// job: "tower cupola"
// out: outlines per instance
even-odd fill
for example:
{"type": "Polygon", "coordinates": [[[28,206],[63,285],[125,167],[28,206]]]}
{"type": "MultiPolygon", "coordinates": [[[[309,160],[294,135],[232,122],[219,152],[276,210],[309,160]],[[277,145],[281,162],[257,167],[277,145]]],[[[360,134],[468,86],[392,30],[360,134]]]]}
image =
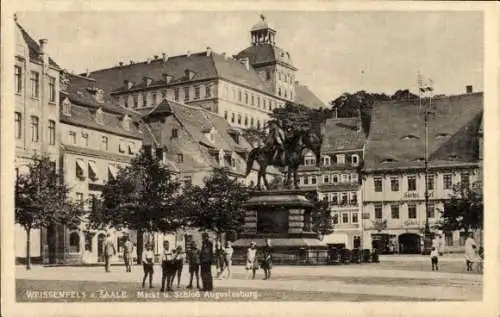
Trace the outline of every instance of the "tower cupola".
{"type": "Polygon", "coordinates": [[[251,36],[251,44],[253,45],[268,44],[275,45],[275,39],[276,31],[272,27],[266,20],[265,16],[262,13],[260,16],[260,20],[252,27],[250,32],[251,36]]]}

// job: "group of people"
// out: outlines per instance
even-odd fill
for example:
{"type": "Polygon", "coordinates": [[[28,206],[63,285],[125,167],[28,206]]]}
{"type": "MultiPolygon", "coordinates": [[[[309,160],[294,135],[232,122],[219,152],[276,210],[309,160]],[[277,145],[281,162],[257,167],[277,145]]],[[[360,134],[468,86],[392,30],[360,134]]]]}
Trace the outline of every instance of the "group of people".
{"type": "MultiPolygon", "coordinates": [[[[169,242],[165,241],[163,247],[163,253],[161,259],[162,276],[161,281],[161,292],[168,291],[173,291],[174,278],[177,276],[177,287],[180,287],[180,281],[184,263],[187,257],[189,267],[190,279],[187,288],[193,288],[193,278],[196,277],[196,287],[204,291],[213,291],[213,280],[211,270],[213,259],[213,246],[207,233],[202,234],[202,245],[199,250],[195,242],[191,242],[191,249],[186,254],[183,250],[181,245],[171,251],[169,242]],[[202,289],[200,286],[200,275],[202,282],[202,289]]],[[[149,276],[149,287],[152,288],[152,278],[154,271],[154,256],[151,245],[147,245],[142,257],[142,261],[144,270],[144,275],[142,285],[143,289],[149,276]]]]}
{"type": "Polygon", "coordinates": [[[246,264],[245,268],[247,271],[247,279],[251,278],[255,279],[256,272],[260,266],[264,271],[264,280],[267,280],[271,278],[272,263],[271,240],[266,238],[265,245],[262,250],[262,256],[260,261],[257,252],[257,247],[255,242],[251,242],[246,254],[246,264]]]}
{"type": "Polygon", "coordinates": [[[231,277],[233,250],[231,241],[226,241],[225,245],[223,246],[222,242],[218,240],[216,243],[216,249],[215,247],[216,256],[217,278],[225,278],[230,279],[231,277]]]}
{"type": "MultiPolygon", "coordinates": [[[[473,237],[473,233],[469,233],[469,235],[465,242],[465,253],[466,271],[471,272],[475,271],[482,274],[483,270],[484,251],[483,247],[478,247],[473,237]]],[[[444,244],[442,240],[440,235],[437,235],[435,239],[432,242],[432,246],[430,255],[431,261],[432,271],[439,271],[439,257],[443,255],[444,251],[444,244]]]]}

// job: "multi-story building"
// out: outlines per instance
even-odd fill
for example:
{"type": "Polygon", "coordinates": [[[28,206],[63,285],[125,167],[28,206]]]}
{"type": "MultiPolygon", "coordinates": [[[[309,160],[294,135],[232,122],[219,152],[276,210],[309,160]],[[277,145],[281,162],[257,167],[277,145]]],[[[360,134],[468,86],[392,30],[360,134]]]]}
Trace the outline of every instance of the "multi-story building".
{"type": "Polygon", "coordinates": [[[103,88],[123,107],[134,110],[158,105],[164,98],[185,104],[199,107],[215,113],[222,117],[234,127],[241,128],[261,128],[265,126],[273,109],[281,107],[288,101],[299,101],[307,106],[316,107],[323,106],[322,102],[305,86],[298,84],[295,79],[296,69],[291,60],[290,53],[278,47],[275,41],[276,32],[263,18],[251,30],[251,46],[232,57],[214,52],[209,46],[205,51],[169,57],[164,53],[142,62],[136,63],[132,61],[126,65],[122,63],[115,67],[94,71],[89,75],[104,85],[103,88]]]}
{"type": "MultiPolygon", "coordinates": [[[[45,154],[51,158],[56,166],[58,165],[59,142],[58,138],[59,122],[59,73],[61,69],[46,53],[47,39],[42,39],[37,43],[16,20],[14,80],[15,104],[14,122],[15,134],[15,162],[16,174],[29,172],[27,165],[35,153],[39,155],[45,154]]],[[[50,244],[46,230],[33,229],[31,233],[31,245],[30,254],[34,261],[40,261],[48,256],[49,250],[54,248],[54,244],[50,244]]],[[[16,224],[15,232],[16,238],[16,258],[26,258],[26,234],[23,228],[16,224]]]]}
{"type": "MultiPolygon", "coordinates": [[[[363,207],[364,241],[378,241],[380,247],[384,248],[388,241],[392,240],[393,245],[401,252],[419,252],[423,233],[427,219],[431,229],[442,216],[443,204],[452,192],[454,185],[470,186],[480,179],[479,151],[480,139],[478,134],[482,120],[483,104],[483,93],[468,93],[463,95],[435,98],[429,106],[428,99],[420,106],[418,101],[406,102],[386,102],[374,105],[370,133],[368,137],[363,175],[363,207]],[[428,149],[428,170],[427,187],[429,198],[428,212],[426,215],[425,196],[425,152],[426,142],[428,149]],[[426,140],[424,117],[424,109],[429,109],[428,131],[426,140]]],[[[447,248],[451,249],[460,248],[466,238],[461,232],[444,232],[447,248]]]]}
{"type": "Polygon", "coordinates": [[[321,153],[320,167],[316,168],[316,157],[311,153],[306,154],[304,164],[299,171],[301,187],[305,189],[309,188],[318,190],[319,199],[325,199],[329,200],[334,226],[334,233],[323,237],[323,241],[330,245],[343,246],[351,249],[360,247],[362,234],[361,219],[361,181],[359,172],[362,165],[364,153],[365,135],[361,127],[361,122],[359,118],[335,118],[326,120],[321,153]]]}
{"type": "MultiPolygon", "coordinates": [[[[81,203],[84,209],[89,210],[93,197],[99,198],[103,185],[111,178],[115,178],[119,167],[124,167],[141,150],[143,134],[138,125],[126,110],[105,100],[103,91],[96,86],[95,80],[88,78],[74,75],[64,74],[61,78],[60,140],[61,150],[61,163],[65,182],[71,189],[70,195],[73,200],[81,203]]],[[[102,254],[102,245],[104,241],[106,232],[98,231],[84,234],[85,222],[79,230],[69,231],[63,230],[64,236],[61,240],[65,251],[56,256],[58,261],[69,262],[94,262],[103,261],[102,254]]],[[[124,233],[111,230],[117,241],[124,233]]]]}

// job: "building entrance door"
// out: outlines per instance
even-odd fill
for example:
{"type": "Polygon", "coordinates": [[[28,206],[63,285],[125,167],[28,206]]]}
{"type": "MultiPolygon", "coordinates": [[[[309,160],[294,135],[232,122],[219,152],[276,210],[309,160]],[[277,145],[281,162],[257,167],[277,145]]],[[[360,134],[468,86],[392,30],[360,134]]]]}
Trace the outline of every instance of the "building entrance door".
{"type": "Polygon", "coordinates": [[[399,249],[400,247],[399,253],[408,254],[416,254],[420,253],[420,248],[421,238],[419,234],[413,233],[406,233],[399,235],[398,239],[399,245],[399,249]]]}

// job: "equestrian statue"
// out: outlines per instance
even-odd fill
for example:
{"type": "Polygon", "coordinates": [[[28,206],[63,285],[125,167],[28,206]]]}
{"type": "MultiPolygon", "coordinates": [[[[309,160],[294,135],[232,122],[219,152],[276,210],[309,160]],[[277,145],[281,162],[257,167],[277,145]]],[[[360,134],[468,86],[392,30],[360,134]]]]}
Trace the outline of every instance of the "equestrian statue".
{"type": "Polygon", "coordinates": [[[298,189],[298,182],[297,171],[300,165],[303,164],[305,155],[308,150],[312,151],[316,157],[316,167],[320,165],[320,155],[322,140],[322,133],[316,133],[309,129],[298,129],[284,131],[280,120],[269,121],[269,132],[264,140],[264,144],[251,150],[248,156],[246,175],[248,176],[251,171],[255,160],[259,165],[257,184],[257,188],[261,190],[261,182],[262,180],[267,190],[269,187],[266,177],[266,170],[268,166],[272,166],[286,169],[286,176],[284,184],[286,188],[290,188],[298,189]],[[293,187],[290,181],[293,175],[293,187]]]}

